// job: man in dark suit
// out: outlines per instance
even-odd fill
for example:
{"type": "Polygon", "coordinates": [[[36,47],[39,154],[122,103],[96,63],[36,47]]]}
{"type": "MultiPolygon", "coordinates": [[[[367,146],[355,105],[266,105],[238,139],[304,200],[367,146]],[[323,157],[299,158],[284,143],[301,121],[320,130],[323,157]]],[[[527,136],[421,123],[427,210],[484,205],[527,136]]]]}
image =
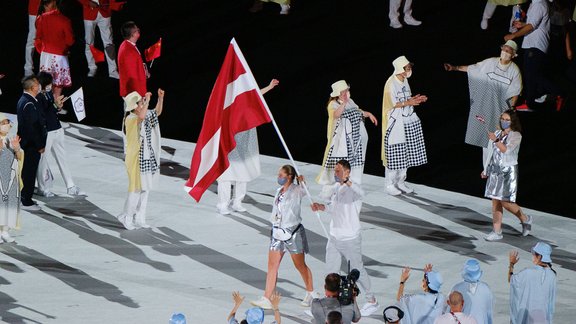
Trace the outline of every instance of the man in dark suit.
{"type": "Polygon", "coordinates": [[[41,155],[44,151],[47,137],[47,131],[41,109],[36,98],[41,88],[38,80],[36,76],[28,76],[23,79],[22,84],[24,91],[17,105],[18,129],[18,134],[21,139],[21,146],[25,153],[22,174],[23,187],[21,193],[22,210],[40,210],[38,206],[32,199],[37,171],[41,155]]]}

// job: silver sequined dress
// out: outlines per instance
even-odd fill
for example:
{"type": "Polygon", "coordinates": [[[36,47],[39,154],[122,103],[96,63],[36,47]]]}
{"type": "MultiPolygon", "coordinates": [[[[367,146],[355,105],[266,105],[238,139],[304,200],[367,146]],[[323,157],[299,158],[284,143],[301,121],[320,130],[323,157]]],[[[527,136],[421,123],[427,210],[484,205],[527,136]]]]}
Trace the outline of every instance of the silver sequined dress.
{"type": "MultiPolygon", "coordinates": [[[[492,151],[491,157],[485,172],[488,177],[485,192],[485,197],[508,202],[515,202],[517,193],[518,169],[518,164],[509,165],[509,163],[505,163],[505,154],[499,150],[495,143],[491,141],[489,146],[492,151]]],[[[508,146],[509,142],[509,135],[505,135],[500,138],[501,142],[508,146]]],[[[497,136],[501,136],[501,134],[497,132],[497,136]]]]}

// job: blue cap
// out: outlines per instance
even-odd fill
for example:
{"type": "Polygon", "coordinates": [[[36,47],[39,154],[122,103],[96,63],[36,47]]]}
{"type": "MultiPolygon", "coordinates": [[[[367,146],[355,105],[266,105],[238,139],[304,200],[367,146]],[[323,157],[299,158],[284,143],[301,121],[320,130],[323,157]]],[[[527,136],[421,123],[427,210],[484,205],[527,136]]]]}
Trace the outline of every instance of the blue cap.
{"type": "Polygon", "coordinates": [[[474,283],[479,281],[483,274],[482,270],[481,270],[479,261],[475,259],[470,259],[465,262],[465,263],[462,270],[462,278],[467,282],[469,282],[474,283]]]}
{"type": "Polygon", "coordinates": [[[428,283],[428,287],[433,290],[435,291],[439,291],[443,283],[443,279],[439,272],[433,271],[431,271],[426,273],[426,275],[428,283]]]}
{"type": "Polygon", "coordinates": [[[169,324],[186,324],[186,318],[184,314],[180,313],[174,313],[171,317],[169,321],[169,324]]]}
{"type": "Polygon", "coordinates": [[[262,308],[258,307],[255,307],[248,309],[245,314],[246,314],[246,321],[250,324],[259,324],[263,323],[264,319],[264,312],[262,308]]]}
{"type": "Polygon", "coordinates": [[[532,252],[538,254],[542,256],[541,261],[547,263],[551,263],[552,261],[550,257],[552,250],[551,246],[550,245],[543,242],[539,242],[532,248],[532,252]]]}

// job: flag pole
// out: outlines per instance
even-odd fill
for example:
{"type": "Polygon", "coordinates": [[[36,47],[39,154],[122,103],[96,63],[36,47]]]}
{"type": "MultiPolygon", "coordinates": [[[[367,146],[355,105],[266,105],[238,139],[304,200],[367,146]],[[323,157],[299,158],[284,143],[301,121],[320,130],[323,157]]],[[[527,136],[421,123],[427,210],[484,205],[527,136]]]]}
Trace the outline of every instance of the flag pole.
{"type": "MultiPolygon", "coordinates": [[[[254,78],[249,66],[242,53],[234,38],[233,38],[231,42],[239,59],[242,63],[249,74],[253,79],[252,81],[256,84],[257,88],[258,95],[263,103],[270,118],[274,128],[283,146],[283,147],[297,174],[301,174],[300,173],[297,166],[287,145],[271,112],[259,88],[255,79],[254,78]]],[[[327,230],[321,219],[320,215],[317,210],[315,213],[326,237],[329,239],[329,235],[327,230]]],[[[311,205],[313,203],[312,198],[308,188],[305,182],[301,182],[304,188],[311,205]]]]}
{"type": "Polygon", "coordinates": [[[151,69],[155,60],[156,59],[153,59],[150,65],[150,69],[151,69]]]}

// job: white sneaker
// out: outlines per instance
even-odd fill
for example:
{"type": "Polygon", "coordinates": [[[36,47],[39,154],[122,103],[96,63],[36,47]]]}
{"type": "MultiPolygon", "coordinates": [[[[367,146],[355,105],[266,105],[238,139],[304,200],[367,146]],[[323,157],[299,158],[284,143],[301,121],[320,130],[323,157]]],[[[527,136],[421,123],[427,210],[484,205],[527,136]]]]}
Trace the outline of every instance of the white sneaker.
{"type": "Polygon", "coordinates": [[[528,219],[527,220],[527,221],[522,223],[522,236],[528,236],[531,231],[531,226],[533,222],[533,220],[532,216],[528,215],[526,215],[528,219]]]}
{"type": "Polygon", "coordinates": [[[266,310],[268,310],[272,309],[272,305],[269,299],[263,296],[258,300],[249,302],[254,306],[256,306],[266,310]]]}
{"type": "Polygon", "coordinates": [[[488,27],[488,19],[482,19],[481,24],[480,26],[482,30],[486,30],[488,27]]]}
{"type": "Polygon", "coordinates": [[[534,100],[536,103],[540,103],[540,104],[545,102],[547,98],[547,94],[544,94],[544,95],[534,100]]]}
{"type": "Polygon", "coordinates": [[[415,26],[419,26],[423,23],[421,21],[417,20],[411,16],[406,16],[404,18],[404,22],[408,25],[415,26]]]}
{"type": "Polygon", "coordinates": [[[406,185],[405,182],[400,182],[397,184],[397,188],[401,190],[404,193],[409,194],[414,192],[414,190],[406,185]]]}
{"type": "Polygon", "coordinates": [[[314,317],[310,309],[308,309],[304,311],[304,315],[305,314],[312,318],[314,317]]]}
{"type": "Polygon", "coordinates": [[[133,223],[133,217],[125,217],[127,216],[123,214],[118,217],[119,222],[128,230],[134,230],[135,228],[134,224],[133,223]]]}
{"type": "Polygon", "coordinates": [[[54,197],[55,195],[54,193],[49,190],[37,190],[37,194],[42,196],[50,198],[50,197],[54,197]]]}
{"type": "Polygon", "coordinates": [[[224,215],[228,215],[232,212],[231,211],[228,207],[223,207],[225,208],[217,208],[217,209],[219,213],[219,214],[224,215]]]}
{"type": "Polygon", "coordinates": [[[87,75],[89,77],[94,77],[96,75],[97,69],[90,69],[87,75]]]}
{"type": "Polygon", "coordinates": [[[281,8],[280,15],[288,15],[290,10],[290,5],[282,4],[281,3],[281,8]]]}
{"type": "Polygon", "coordinates": [[[1,240],[7,243],[11,243],[15,242],[15,239],[12,237],[10,235],[8,231],[2,231],[0,234],[0,236],[1,240]]]}
{"type": "Polygon", "coordinates": [[[311,303],[313,299],[321,298],[321,296],[318,292],[314,291],[311,292],[307,291],[305,296],[303,300],[301,301],[300,305],[304,307],[310,307],[311,303]]]}
{"type": "Polygon", "coordinates": [[[144,222],[135,221],[134,223],[134,227],[138,229],[139,228],[147,229],[152,227],[151,226],[147,224],[147,223],[143,221],[144,222]]]}
{"type": "Polygon", "coordinates": [[[391,27],[395,29],[399,29],[403,27],[403,26],[398,19],[394,19],[396,20],[391,20],[390,24],[390,28],[391,27]]]}
{"type": "Polygon", "coordinates": [[[239,204],[234,204],[232,205],[232,209],[238,212],[246,212],[247,210],[248,209],[244,208],[242,204],[238,203],[239,204]]]}
{"type": "Polygon", "coordinates": [[[393,185],[389,185],[385,187],[387,193],[392,196],[396,196],[401,194],[402,192],[397,188],[393,185]]]}
{"type": "Polygon", "coordinates": [[[115,70],[116,71],[109,72],[109,78],[119,79],[119,73],[115,70]]]}
{"type": "Polygon", "coordinates": [[[73,186],[67,189],[67,193],[68,195],[77,196],[86,196],[86,193],[82,191],[81,190],[80,188],[76,186],[73,186]]]}
{"type": "Polygon", "coordinates": [[[27,205],[21,205],[21,209],[28,211],[39,211],[42,209],[36,204],[32,204],[34,205],[25,206],[27,205]]]}
{"type": "Polygon", "coordinates": [[[377,311],[379,306],[378,302],[375,299],[374,302],[368,302],[365,304],[363,306],[360,310],[361,316],[366,317],[371,315],[377,311]]]}
{"type": "Polygon", "coordinates": [[[497,234],[494,230],[487,235],[483,238],[487,241],[497,241],[502,239],[503,237],[502,232],[498,233],[497,234]]]}

